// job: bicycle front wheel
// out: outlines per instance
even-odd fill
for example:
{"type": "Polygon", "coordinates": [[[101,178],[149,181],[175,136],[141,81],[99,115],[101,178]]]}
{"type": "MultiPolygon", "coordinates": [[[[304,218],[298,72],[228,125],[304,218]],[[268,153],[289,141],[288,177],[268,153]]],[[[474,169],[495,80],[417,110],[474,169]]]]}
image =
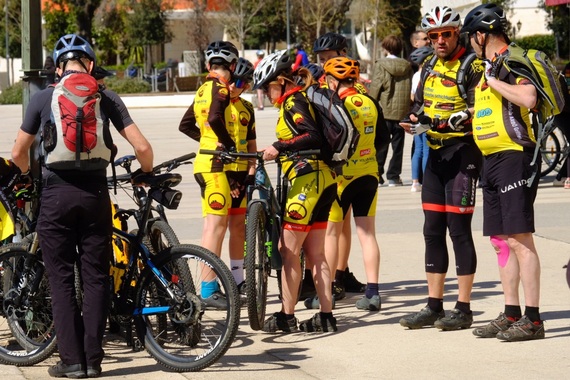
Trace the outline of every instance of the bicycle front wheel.
{"type": "Polygon", "coordinates": [[[55,329],[53,319],[49,283],[45,271],[44,265],[37,253],[33,254],[27,251],[27,244],[10,244],[0,248],[0,261],[3,274],[2,285],[2,306],[4,318],[0,318],[0,363],[21,366],[29,366],[39,363],[53,354],[56,349],[55,329]]]}
{"type": "MultiPolygon", "coordinates": [[[[251,204],[247,212],[246,229],[246,250],[244,259],[246,292],[247,298],[248,316],[250,327],[254,330],[260,330],[263,326],[266,310],[268,278],[271,267],[270,261],[266,251],[266,244],[271,244],[271,237],[266,228],[267,219],[263,205],[259,202],[251,204]]],[[[279,254],[275,246],[271,254],[279,254]]]]}
{"type": "Polygon", "coordinates": [[[240,311],[239,295],[236,284],[230,271],[220,258],[204,248],[193,245],[179,245],[165,249],[152,259],[157,269],[146,268],[141,275],[137,290],[135,309],[135,320],[138,334],[150,355],[156,359],[158,363],[170,370],[178,372],[198,371],[215,363],[227,350],[233,342],[239,325],[240,311]],[[225,307],[211,308],[201,298],[202,279],[213,273],[217,278],[221,293],[225,295],[225,307]],[[191,276],[186,276],[180,269],[180,262],[184,262],[191,276]],[[164,326],[160,320],[166,315],[169,320],[164,326]]]}

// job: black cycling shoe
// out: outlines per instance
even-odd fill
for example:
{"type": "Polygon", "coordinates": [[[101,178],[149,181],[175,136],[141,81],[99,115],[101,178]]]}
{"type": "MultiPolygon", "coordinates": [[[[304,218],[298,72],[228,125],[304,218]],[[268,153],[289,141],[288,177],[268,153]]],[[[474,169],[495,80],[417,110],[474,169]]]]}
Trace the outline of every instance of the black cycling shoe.
{"type": "Polygon", "coordinates": [[[364,284],[358,281],[355,277],[353,273],[349,271],[349,267],[345,271],[344,283],[345,291],[351,293],[364,293],[366,289],[366,284],[364,284]]]}
{"type": "Polygon", "coordinates": [[[55,365],[48,369],[48,374],[52,377],[60,378],[65,377],[73,379],[85,378],[88,377],[83,364],[73,364],[69,365],[60,361],[55,365]]]}
{"type": "Polygon", "coordinates": [[[227,308],[227,301],[226,296],[219,291],[216,291],[209,297],[204,298],[200,297],[201,300],[203,304],[207,307],[222,310],[226,310],[227,308]]]}
{"type": "Polygon", "coordinates": [[[87,366],[87,371],[86,371],[88,379],[89,378],[97,378],[101,376],[102,369],[100,365],[95,365],[91,366],[87,366]]]}

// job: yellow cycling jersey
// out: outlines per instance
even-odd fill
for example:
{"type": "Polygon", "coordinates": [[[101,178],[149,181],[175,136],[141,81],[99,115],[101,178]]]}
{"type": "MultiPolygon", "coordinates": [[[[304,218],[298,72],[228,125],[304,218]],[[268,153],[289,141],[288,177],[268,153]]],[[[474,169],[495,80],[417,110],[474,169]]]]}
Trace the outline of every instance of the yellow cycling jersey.
{"type": "Polygon", "coordinates": [[[463,137],[470,134],[472,125],[466,124],[461,132],[455,132],[448,127],[446,122],[452,114],[466,109],[473,105],[474,95],[474,89],[482,74],[480,67],[480,60],[476,60],[469,65],[465,73],[465,77],[462,85],[466,88],[467,99],[462,98],[457,83],[457,75],[462,63],[468,55],[462,47],[455,56],[448,60],[438,59],[426,79],[417,90],[414,112],[418,110],[418,99],[422,100],[424,113],[433,120],[438,119],[445,122],[426,132],[428,137],[428,145],[434,150],[442,147],[444,140],[463,137]],[[438,142],[438,144],[429,141],[438,142]]]}
{"type": "MultiPolygon", "coordinates": [[[[476,98],[473,123],[473,135],[476,143],[484,156],[508,150],[522,151],[526,148],[534,148],[536,143],[531,123],[530,113],[528,109],[519,107],[501,96],[497,91],[488,86],[483,77],[475,91],[476,98]]],[[[499,71],[498,77],[503,79],[503,75],[507,75],[506,82],[513,84],[523,84],[532,85],[529,81],[521,77],[515,78],[512,74],[503,72],[504,68],[499,71]]]]}
{"type": "MultiPolygon", "coordinates": [[[[241,153],[248,152],[248,141],[256,139],[255,122],[254,111],[252,103],[239,97],[230,100],[230,105],[225,112],[226,127],[236,145],[236,151],[241,153]]],[[[246,171],[248,167],[248,160],[237,160],[236,162],[225,165],[224,169],[228,171],[246,171]]]]}
{"type": "MultiPolygon", "coordinates": [[[[193,110],[193,115],[200,130],[200,149],[213,150],[218,149],[218,142],[222,143],[227,149],[235,147],[235,143],[232,135],[228,132],[226,124],[226,110],[230,104],[230,98],[228,85],[223,79],[216,76],[209,76],[208,80],[199,88],[194,99],[193,110]]],[[[224,170],[224,167],[220,160],[214,159],[212,155],[206,155],[198,153],[194,162],[194,173],[220,172],[224,170]]]]}
{"type": "MultiPolygon", "coordinates": [[[[305,93],[301,91],[301,87],[297,87],[282,96],[276,104],[279,109],[279,116],[276,128],[276,137],[279,140],[272,145],[280,152],[294,152],[302,150],[321,149],[323,142],[323,135],[316,123],[314,111],[305,93]]],[[[295,162],[289,161],[283,162],[283,171],[288,174],[289,179],[323,168],[328,168],[324,161],[311,159],[302,159],[295,162]],[[292,164],[294,168],[289,170],[292,164]]]]}
{"type": "Polygon", "coordinates": [[[357,88],[352,88],[342,94],[344,104],[351,116],[355,126],[359,132],[360,136],[355,153],[351,156],[346,165],[342,165],[342,174],[345,176],[358,176],[378,173],[378,165],[376,155],[375,143],[378,114],[378,110],[374,101],[369,97],[358,92],[357,88]]]}

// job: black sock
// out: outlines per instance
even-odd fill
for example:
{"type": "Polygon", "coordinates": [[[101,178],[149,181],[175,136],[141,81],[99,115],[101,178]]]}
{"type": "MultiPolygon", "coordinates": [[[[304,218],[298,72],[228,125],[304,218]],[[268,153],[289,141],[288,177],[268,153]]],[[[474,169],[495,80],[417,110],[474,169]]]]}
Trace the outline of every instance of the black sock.
{"type": "Polygon", "coordinates": [[[540,318],[539,307],[532,307],[526,306],[525,308],[525,312],[524,314],[528,317],[530,321],[535,322],[540,322],[541,320],[540,318]]]}
{"type": "Polygon", "coordinates": [[[320,312],[321,319],[326,320],[331,319],[333,317],[333,313],[331,312],[326,312],[328,313],[322,312],[320,312]]]}
{"type": "Polygon", "coordinates": [[[367,283],[366,289],[365,292],[365,296],[369,299],[376,295],[379,295],[379,287],[377,283],[367,283]]]}
{"type": "Polygon", "coordinates": [[[443,299],[439,299],[430,297],[428,299],[428,306],[432,311],[437,312],[441,312],[443,309],[443,299]]]}
{"type": "Polygon", "coordinates": [[[344,271],[336,270],[335,275],[335,279],[334,281],[340,284],[344,284],[345,274],[346,272],[344,271]]]}
{"type": "Polygon", "coordinates": [[[522,317],[522,314],[520,305],[505,305],[504,314],[510,319],[516,321],[522,317]]]}
{"type": "Polygon", "coordinates": [[[466,302],[457,301],[455,305],[455,308],[459,310],[465,314],[471,314],[470,303],[466,302]]]}
{"type": "Polygon", "coordinates": [[[285,316],[287,320],[290,320],[295,318],[295,315],[293,314],[286,314],[284,313],[285,316]]]}

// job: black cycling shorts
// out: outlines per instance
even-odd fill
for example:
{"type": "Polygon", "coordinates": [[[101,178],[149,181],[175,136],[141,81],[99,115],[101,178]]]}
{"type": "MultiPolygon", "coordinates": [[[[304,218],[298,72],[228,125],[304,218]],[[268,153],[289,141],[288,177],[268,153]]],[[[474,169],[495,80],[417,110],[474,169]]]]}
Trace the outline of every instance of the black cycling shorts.
{"type": "Polygon", "coordinates": [[[484,216],[483,225],[483,232],[484,236],[507,235],[535,232],[534,219],[534,203],[537,193],[539,178],[535,177],[532,186],[528,187],[528,180],[536,169],[540,172],[540,161],[531,168],[533,153],[521,151],[505,151],[485,157],[482,175],[483,203],[484,216]]]}

